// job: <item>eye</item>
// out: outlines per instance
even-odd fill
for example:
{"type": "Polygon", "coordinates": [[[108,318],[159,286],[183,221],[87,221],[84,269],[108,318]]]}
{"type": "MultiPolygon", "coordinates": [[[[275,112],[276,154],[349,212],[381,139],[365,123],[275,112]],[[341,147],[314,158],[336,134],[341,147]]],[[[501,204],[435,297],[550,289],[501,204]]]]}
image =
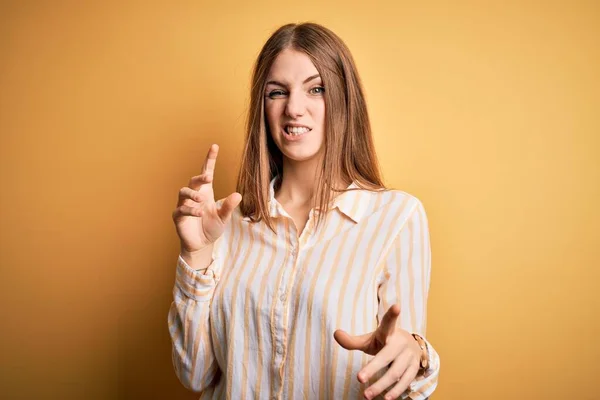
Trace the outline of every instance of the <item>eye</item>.
{"type": "Polygon", "coordinates": [[[286,93],[282,90],[273,90],[267,94],[267,98],[268,97],[272,99],[284,96],[285,94],[286,93]]]}
{"type": "Polygon", "coordinates": [[[319,95],[324,94],[325,90],[325,88],[321,86],[316,86],[318,87],[311,88],[309,92],[312,94],[316,94],[319,95]]]}

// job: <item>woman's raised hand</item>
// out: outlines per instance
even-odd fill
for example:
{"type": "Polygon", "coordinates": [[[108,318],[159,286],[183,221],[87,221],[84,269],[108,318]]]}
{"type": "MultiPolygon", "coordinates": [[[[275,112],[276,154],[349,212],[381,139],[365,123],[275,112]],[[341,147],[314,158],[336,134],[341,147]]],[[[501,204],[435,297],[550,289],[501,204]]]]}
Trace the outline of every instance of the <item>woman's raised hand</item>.
{"type": "Polygon", "coordinates": [[[213,180],[215,167],[219,146],[213,143],[209,150],[201,174],[191,178],[187,187],[180,188],[177,206],[173,213],[173,218],[181,244],[181,251],[191,255],[211,246],[222,234],[228,221],[231,217],[233,211],[241,201],[242,197],[240,193],[234,192],[225,199],[219,209],[214,199],[213,180]]]}

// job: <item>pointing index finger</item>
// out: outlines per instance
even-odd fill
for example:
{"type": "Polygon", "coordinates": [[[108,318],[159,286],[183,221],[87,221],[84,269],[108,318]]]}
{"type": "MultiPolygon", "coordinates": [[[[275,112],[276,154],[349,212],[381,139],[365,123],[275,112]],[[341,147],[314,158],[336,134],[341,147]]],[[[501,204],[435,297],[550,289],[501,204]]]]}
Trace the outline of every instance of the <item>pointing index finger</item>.
{"type": "Polygon", "coordinates": [[[202,174],[210,175],[212,177],[214,173],[215,166],[219,148],[220,147],[216,144],[212,144],[209,149],[204,165],[203,164],[202,174]]]}

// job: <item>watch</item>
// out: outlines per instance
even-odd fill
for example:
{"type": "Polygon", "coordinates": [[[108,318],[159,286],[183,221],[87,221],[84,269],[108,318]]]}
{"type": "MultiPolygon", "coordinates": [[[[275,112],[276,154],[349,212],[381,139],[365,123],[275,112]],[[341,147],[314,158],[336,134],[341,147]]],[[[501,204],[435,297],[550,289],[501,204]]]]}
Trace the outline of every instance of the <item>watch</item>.
{"type": "Polygon", "coordinates": [[[416,340],[418,344],[421,349],[420,365],[420,369],[424,371],[428,369],[429,367],[429,354],[427,345],[425,341],[422,337],[418,335],[413,333],[412,335],[415,340],[416,340]]]}

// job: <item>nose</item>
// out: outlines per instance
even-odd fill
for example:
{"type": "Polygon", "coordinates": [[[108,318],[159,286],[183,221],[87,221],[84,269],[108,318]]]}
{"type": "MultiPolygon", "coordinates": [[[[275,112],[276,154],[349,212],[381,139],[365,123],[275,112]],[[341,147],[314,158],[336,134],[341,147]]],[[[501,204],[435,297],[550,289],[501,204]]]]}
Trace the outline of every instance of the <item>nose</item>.
{"type": "Polygon", "coordinates": [[[306,96],[301,92],[297,92],[295,93],[291,92],[288,96],[287,102],[285,110],[286,115],[291,118],[297,118],[303,116],[306,110],[306,96]]]}

